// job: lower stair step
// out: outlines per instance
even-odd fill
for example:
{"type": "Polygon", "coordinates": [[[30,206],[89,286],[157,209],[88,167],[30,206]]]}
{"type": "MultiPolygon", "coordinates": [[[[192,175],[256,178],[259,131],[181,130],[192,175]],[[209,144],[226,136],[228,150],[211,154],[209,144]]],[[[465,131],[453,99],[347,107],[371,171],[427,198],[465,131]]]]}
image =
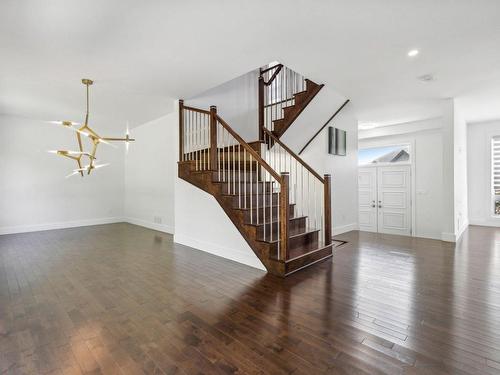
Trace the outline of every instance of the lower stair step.
{"type": "MultiPolygon", "coordinates": [[[[277,220],[263,224],[247,224],[257,227],[257,240],[262,241],[271,240],[271,238],[277,238],[279,231],[279,221],[277,220]]],[[[291,236],[306,232],[306,228],[307,216],[301,216],[297,217],[290,218],[289,223],[289,232],[291,236]]]]}
{"type": "MultiPolygon", "coordinates": [[[[267,206],[265,207],[260,207],[257,209],[256,207],[248,208],[244,208],[238,209],[244,212],[244,223],[254,224],[267,221],[272,221],[277,220],[279,211],[279,206],[267,206]],[[263,219],[265,214],[265,220],[263,219]]],[[[295,204],[290,204],[289,207],[290,217],[294,217],[295,208],[295,204]]]]}
{"type": "MultiPolygon", "coordinates": [[[[288,245],[288,250],[289,254],[305,253],[313,250],[318,248],[319,242],[319,230],[311,229],[313,230],[307,230],[301,233],[289,236],[288,245]]],[[[270,243],[271,247],[270,254],[276,254],[279,247],[279,243],[274,237],[272,241],[268,240],[262,240],[262,241],[270,243]]]]}
{"type": "Polygon", "coordinates": [[[326,246],[321,246],[315,249],[310,251],[291,258],[285,262],[285,275],[288,275],[303,268],[315,263],[328,259],[332,256],[333,252],[333,247],[331,244],[326,246]]]}

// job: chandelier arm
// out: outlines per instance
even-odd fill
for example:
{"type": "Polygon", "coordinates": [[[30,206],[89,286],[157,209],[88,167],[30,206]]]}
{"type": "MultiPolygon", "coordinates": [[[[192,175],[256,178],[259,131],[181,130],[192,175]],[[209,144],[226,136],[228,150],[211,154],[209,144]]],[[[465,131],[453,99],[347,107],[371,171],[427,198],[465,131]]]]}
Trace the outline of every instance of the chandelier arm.
{"type": "Polygon", "coordinates": [[[94,161],[95,159],[95,155],[97,150],[98,142],[94,140],[94,143],[90,158],[88,172],[88,176],[93,168],[94,161]]]}
{"type": "Polygon", "coordinates": [[[107,137],[103,137],[105,138],[100,138],[107,141],[122,141],[131,142],[136,140],[132,138],[121,138],[107,137]]]}
{"type": "Polygon", "coordinates": [[[77,138],[79,149],[80,152],[83,152],[83,145],[82,143],[81,134],[77,132],[77,134],[76,132],[77,138]]]}

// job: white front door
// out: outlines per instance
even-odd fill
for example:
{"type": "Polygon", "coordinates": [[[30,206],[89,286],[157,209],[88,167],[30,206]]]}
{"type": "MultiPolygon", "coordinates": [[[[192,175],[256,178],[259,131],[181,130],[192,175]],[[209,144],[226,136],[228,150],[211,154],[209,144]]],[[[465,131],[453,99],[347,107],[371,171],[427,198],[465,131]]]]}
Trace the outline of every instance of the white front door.
{"type": "Polygon", "coordinates": [[[367,231],[376,232],[378,231],[377,224],[377,207],[376,203],[377,197],[377,172],[376,168],[360,168],[358,172],[358,187],[359,191],[358,195],[359,207],[359,226],[360,230],[367,231]]]}
{"type": "Polygon", "coordinates": [[[378,232],[383,233],[406,235],[411,235],[411,213],[410,166],[389,166],[387,167],[377,167],[377,173],[378,197],[377,201],[378,215],[378,232]]]}
{"type": "Polygon", "coordinates": [[[368,167],[364,168],[359,168],[358,177],[359,201],[359,230],[392,234],[411,235],[411,181],[410,166],[404,165],[402,166],[368,167]]]}

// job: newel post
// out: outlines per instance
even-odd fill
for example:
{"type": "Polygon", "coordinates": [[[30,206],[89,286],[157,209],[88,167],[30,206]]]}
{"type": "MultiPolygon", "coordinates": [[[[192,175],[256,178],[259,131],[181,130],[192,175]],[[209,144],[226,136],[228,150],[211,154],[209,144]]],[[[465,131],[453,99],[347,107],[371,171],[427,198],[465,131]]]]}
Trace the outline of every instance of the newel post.
{"type": "Polygon", "coordinates": [[[184,151],[183,146],[184,148],[184,102],[181,98],[179,101],[179,161],[183,161],[184,151]]]}
{"type": "Polygon", "coordinates": [[[331,206],[331,175],[325,173],[324,178],[324,200],[325,226],[324,230],[325,236],[325,245],[330,245],[332,242],[332,229],[331,206]]]}
{"type": "Polygon", "coordinates": [[[289,231],[289,221],[290,217],[289,200],[289,172],[282,172],[281,175],[280,202],[279,201],[280,209],[279,216],[280,230],[280,238],[279,259],[283,261],[287,259],[288,253],[289,231]]]}
{"type": "Polygon", "coordinates": [[[264,140],[264,134],[263,130],[264,126],[264,86],[264,79],[262,75],[262,73],[259,78],[258,87],[258,105],[259,115],[258,124],[259,128],[258,130],[259,140],[264,140]]]}
{"type": "Polygon", "coordinates": [[[217,170],[217,110],[216,106],[210,106],[210,153],[209,151],[210,158],[209,163],[210,161],[210,168],[213,172],[217,170]]]}

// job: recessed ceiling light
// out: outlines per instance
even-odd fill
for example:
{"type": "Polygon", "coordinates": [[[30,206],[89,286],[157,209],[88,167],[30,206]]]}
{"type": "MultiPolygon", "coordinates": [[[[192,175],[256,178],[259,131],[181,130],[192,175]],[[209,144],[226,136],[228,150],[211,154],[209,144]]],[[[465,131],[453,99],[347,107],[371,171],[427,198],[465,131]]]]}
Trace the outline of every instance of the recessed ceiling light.
{"type": "Polygon", "coordinates": [[[419,54],[419,50],[415,49],[411,50],[410,50],[407,55],[410,57],[414,57],[418,55],[419,54]]]}

